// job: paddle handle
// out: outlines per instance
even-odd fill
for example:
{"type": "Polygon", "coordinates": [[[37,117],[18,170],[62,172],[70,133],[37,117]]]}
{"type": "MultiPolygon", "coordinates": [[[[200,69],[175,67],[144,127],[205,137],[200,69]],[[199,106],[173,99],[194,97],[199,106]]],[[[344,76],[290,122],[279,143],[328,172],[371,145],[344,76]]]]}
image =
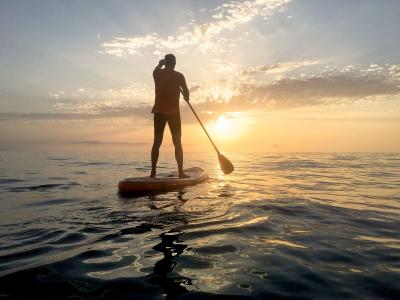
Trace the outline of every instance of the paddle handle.
{"type": "MultiPolygon", "coordinates": [[[[186,101],[190,108],[193,113],[200,124],[205,133],[212,144],[218,155],[220,155],[220,153],[218,149],[211,138],[207,131],[202,122],[193,108],[189,101],[186,101]]],[[[183,95],[183,92],[181,88],[181,92],[183,95]]]]}

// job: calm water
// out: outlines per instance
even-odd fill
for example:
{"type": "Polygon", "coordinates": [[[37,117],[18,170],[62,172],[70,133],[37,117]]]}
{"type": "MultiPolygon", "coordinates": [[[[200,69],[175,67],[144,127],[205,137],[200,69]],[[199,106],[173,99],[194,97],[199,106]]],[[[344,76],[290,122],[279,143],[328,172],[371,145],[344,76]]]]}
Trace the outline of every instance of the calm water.
{"type": "MultiPolygon", "coordinates": [[[[74,299],[172,298],[205,299],[214,296],[229,298],[313,298],[317,299],[360,298],[365,299],[398,298],[400,289],[400,154],[227,154],[237,168],[231,176],[221,174],[214,154],[201,155],[194,153],[186,155],[186,167],[200,166],[209,172],[210,179],[205,183],[179,191],[127,198],[118,195],[116,187],[118,180],[128,176],[143,176],[148,174],[148,153],[20,152],[1,151],[0,156],[0,298],[58,299],[70,296],[74,299]]],[[[172,154],[162,153],[159,172],[173,170],[175,166],[172,154]]]]}

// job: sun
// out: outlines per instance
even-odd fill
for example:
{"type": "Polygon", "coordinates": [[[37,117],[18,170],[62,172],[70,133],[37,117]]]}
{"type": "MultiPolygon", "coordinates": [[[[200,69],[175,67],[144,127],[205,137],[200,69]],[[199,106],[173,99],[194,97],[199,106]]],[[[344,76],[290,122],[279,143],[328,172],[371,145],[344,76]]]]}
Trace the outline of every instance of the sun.
{"type": "Polygon", "coordinates": [[[217,133],[220,134],[226,133],[229,131],[230,123],[224,115],[222,115],[218,117],[218,118],[215,122],[214,127],[217,133]]]}
{"type": "Polygon", "coordinates": [[[245,126],[245,121],[243,117],[240,113],[228,113],[220,115],[215,121],[210,122],[210,127],[212,134],[221,140],[225,140],[239,138],[242,134],[244,130],[245,126]]]}

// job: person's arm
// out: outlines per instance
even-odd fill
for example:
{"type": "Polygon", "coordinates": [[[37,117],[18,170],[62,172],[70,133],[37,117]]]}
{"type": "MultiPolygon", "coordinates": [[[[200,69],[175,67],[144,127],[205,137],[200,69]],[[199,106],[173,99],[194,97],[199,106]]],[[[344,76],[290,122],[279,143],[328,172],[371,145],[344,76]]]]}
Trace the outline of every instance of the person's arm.
{"type": "Polygon", "coordinates": [[[155,68],[153,72],[153,78],[155,74],[155,73],[159,71],[164,66],[165,62],[165,60],[163,59],[159,61],[159,63],[155,68]]]}
{"type": "Polygon", "coordinates": [[[189,102],[190,100],[190,95],[189,90],[186,83],[185,77],[182,74],[181,83],[181,87],[180,87],[182,91],[183,96],[185,100],[185,101],[189,102]]]}

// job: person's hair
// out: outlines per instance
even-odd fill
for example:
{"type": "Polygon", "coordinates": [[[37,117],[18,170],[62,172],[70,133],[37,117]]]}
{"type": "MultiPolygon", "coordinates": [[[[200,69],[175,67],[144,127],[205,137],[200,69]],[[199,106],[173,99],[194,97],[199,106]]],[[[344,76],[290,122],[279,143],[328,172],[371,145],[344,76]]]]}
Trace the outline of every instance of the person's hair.
{"type": "Polygon", "coordinates": [[[165,55],[165,64],[170,66],[174,66],[176,63],[176,57],[172,54],[169,54],[165,55]]]}

